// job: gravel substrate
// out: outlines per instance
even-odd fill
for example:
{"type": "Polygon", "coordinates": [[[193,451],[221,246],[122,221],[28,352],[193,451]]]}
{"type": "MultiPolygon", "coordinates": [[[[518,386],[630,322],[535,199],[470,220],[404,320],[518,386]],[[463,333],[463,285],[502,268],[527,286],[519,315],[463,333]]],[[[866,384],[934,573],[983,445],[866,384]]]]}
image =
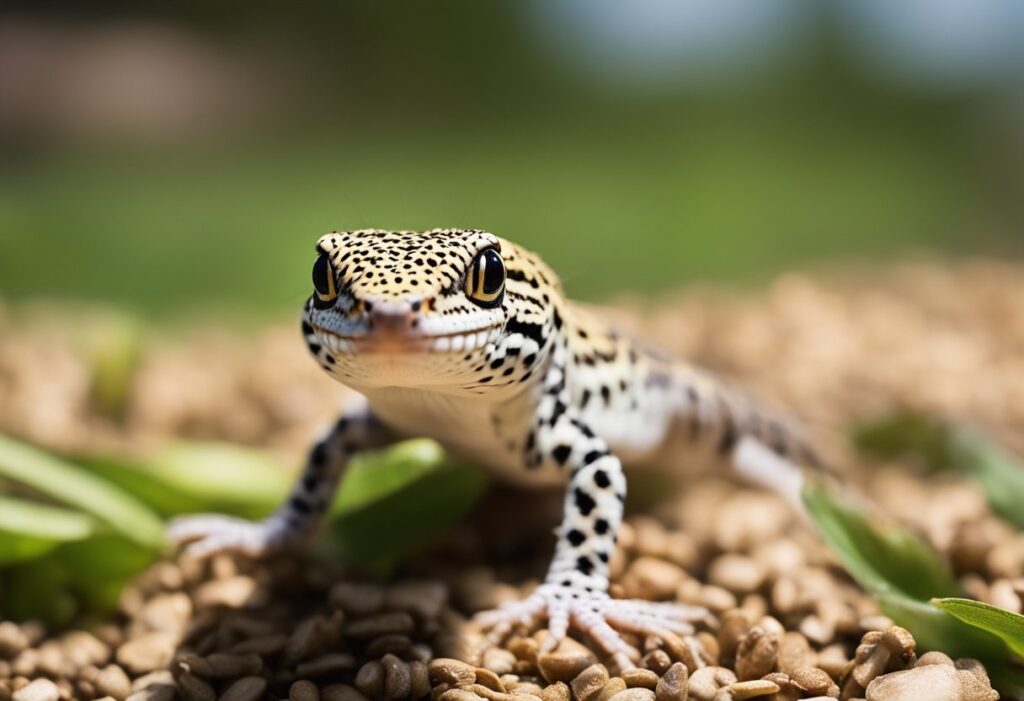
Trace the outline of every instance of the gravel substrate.
{"type": "MultiPolygon", "coordinates": [[[[707,476],[693,479],[684,492],[628,519],[612,563],[613,595],[704,604],[717,621],[691,638],[633,639],[644,655],[640,669],[622,670],[573,639],[548,654],[538,654],[542,634],[527,630],[493,647],[467,622],[470,613],[528,593],[542,573],[550,540],[536,535],[555,524],[559,497],[516,493],[493,495],[468,524],[413,561],[391,583],[377,584],[312,560],[255,564],[223,556],[206,563],[162,561],[125,592],[119,616],[95,628],[49,635],[38,623],[0,623],[0,701],[56,701],[69,698],[168,701],[344,700],[413,698],[564,701],[781,700],[823,698],[987,700],[997,698],[980,663],[917,650],[912,636],[885,618],[792,512],[772,495],[707,476]]],[[[970,419],[1018,450],[1024,406],[1024,269],[989,261],[950,267],[907,265],[869,279],[850,274],[828,285],[804,276],[783,277],[764,295],[748,298],[690,291],[644,315],[628,301],[617,309],[626,325],[791,407],[827,433],[881,412],[906,406],[970,419]]],[[[144,344],[120,423],[96,411],[91,376],[96,347],[80,342],[93,320],[56,311],[34,312],[32,324],[21,322],[24,309],[0,312],[0,429],[59,449],[144,447],[170,435],[212,437],[266,446],[295,463],[318,427],[334,413],[344,392],[306,358],[293,323],[248,334],[200,331],[144,344]]],[[[884,508],[920,530],[951,562],[966,591],[977,598],[1020,612],[1024,595],[1024,537],[992,513],[977,487],[951,477],[923,479],[897,466],[872,466],[870,473],[853,464],[839,440],[831,450],[853,480],[884,508]]]]}

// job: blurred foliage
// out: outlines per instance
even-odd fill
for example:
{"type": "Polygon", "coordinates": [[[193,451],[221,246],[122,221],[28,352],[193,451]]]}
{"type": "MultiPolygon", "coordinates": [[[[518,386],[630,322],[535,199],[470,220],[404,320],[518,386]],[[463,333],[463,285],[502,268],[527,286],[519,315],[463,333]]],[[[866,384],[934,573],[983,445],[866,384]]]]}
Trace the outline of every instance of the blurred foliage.
{"type": "Polygon", "coordinates": [[[865,454],[885,459],[915,458],[927,468],[934,471],[955,471],[970,477],[979,483],[994,510],[1019,527],[1024,527],[1024,465],[978,429],[919,413],[905,412],[881,418],[858,427],[853,432],[854,444],[865,454]]]}
{"type": "Polygon", "coordinates": [[[227,128],[168,143],[113,138],[75,141],[28,136],[0,146],[0,288],[6,296],[102,297],[161,317],[199,309],[230,319],[226,309],[254,314],[296,309],[309,291],[309,267],[316,238],[330,229],[484,227],[538,250],[564,279],[571,294],[592,300],[628,289],[654,293],[697,278],[759,284],[781,270],[822,260],[876,260],[916,248],[955,253],[1024,251],[1021,237],[1023,172],[1013,154],[1019,135],[1000,121],[998,97],[973,93],[931,96],[895,92],[865,78],[844,55],[830,11],[810,2],[811,38],[788,63],[745,83],[701,89],[674,84],[655,91],[597,83],[573,70],[515,4],[459,1],[419,7],[366,2],[239,6],[222,2],[199,6],[50,4],[48,19],[87,27],[126,18],[186,27],[216,47],[269,46],[294,83],[279,124],[256,128],[260,115],[243,115],[227,128]],[[43,255],[62,261],[59,273],[46,274],[43,255]]]}
{"type": "MultiPolygon", "coordinates": [[[[37,617],[56,625],[112,610],[125,583],[166,551],[162,526],[157,517],[194,512],[220,512],[251,518],[262,518],[283,500],[291,483],[286,470],[259,451],[224,444],[178,443],[143,459],[92,457],[68,462],[8,438],[0,437],[0,477],[6,478],[9,496],[0,496],[0,614],[17,618],[37,617]]],[[[412,441],[379,453],[362,456],[351,465],[332,509],[332,529],[320,547],[323,553],[381,574],[395,565],[400,558],[426,545],[463,517],[481,496],[487,479],[478,471],[446,462],[438,445],[428,441],[412,441]]]]}

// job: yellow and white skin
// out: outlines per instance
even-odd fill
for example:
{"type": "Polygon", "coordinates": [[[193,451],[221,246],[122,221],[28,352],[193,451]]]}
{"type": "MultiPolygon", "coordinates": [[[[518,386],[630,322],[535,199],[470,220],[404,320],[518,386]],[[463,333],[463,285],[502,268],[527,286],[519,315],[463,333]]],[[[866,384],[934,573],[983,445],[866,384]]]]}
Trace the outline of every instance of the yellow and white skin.
{"type": "Polygon", "coordinates": [[[316,534],[351,455],[419,435],[436,439],[450,452],[516,485],[543,488],[565,485],[564,515],[547,578],[529,598],[478,615],[477,620],[498,638],[516,626],[547,622],[546,650],[555,646],[574,626],[626,667],[639,656],[617,631],[688,634],[708,614],[702,608],[673,603],[613,599],[608,595],[610,559],[622,521],[626,486],[625,469],[704,462],[709,455],[733,466],[738,473],[794,498],[801,486],[802,468],[818,465],[813,450],[791,423],[691,365],[669,358],[609,329],[601,319],[565,298],[557,276],[533,253],[483,230],[444,229],[421,232],[370,230],[330,233],[319,239],[313,273],[314,291],[303,309],[302,333],[312,355],[329,376],[357,391],[366,400],[345,413],[310,450],[307,465],[286,502],[266,521],[252,522],[219,515],[188,516],[173,522],[170,535],[197,556],[232,550],[259,556],[304,545],[316,534]]]}

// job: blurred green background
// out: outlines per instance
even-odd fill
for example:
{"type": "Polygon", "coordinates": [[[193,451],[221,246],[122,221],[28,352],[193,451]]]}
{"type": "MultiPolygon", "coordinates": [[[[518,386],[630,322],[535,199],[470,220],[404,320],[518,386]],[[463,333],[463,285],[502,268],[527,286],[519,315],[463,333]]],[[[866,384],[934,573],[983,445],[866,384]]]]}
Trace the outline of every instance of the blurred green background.
{"type": "Polygon", "coordinates": [[[1024,8],[1010,0],[827,0],[767,0],[754,6],[738,0],[391,3],[387,2],[236,3],[219,0],[193,5],[8,1],[0,11],[0,293],[9,298],[36,296],[99,299],[158,317],[208,309],[260,314],[293,310],[306,295],[314,239],[331,228],[481,226],[535,248],[561,273],[573,295],[597,300],[626,289],[653,293],[696,279],[758,284],[782,269],[833,260],[880,261],[925,250],[951,254],[1018,255],[1024,248],[1024,8]]]}

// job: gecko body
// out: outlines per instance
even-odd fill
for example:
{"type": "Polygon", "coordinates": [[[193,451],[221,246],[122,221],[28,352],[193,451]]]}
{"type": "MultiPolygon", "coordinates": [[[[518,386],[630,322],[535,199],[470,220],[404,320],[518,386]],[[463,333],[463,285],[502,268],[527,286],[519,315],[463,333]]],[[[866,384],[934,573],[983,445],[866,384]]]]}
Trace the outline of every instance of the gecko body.
{"type": "Polygon", "coordinates": [[[743,476],[797,491],[801,468],[818,464],[812,448],[791,423],[698,368],[665,356],[613,331],[597,314],[566,300],[557,277],[535,254],[483,230],[441,229],[424,232],[359,231],[330,233],[319,239],[313,273],[314,291],[303,308],[302,331],[308,349],[328,375],[359,392],[366,401],[346,412],[311,450],[306,467],[285,504],[266,521],[255,523],[214,515],[188,517],[173,524],[172,535],[198,554],[234,549],[257,555],[305,543],[316,531],[351,455],[409,437],[427,436],[505,480],[527,486],[566,485],[564,516],[547,578],[531,597],[479,615],[479,622],[499,637],[516,625],[547,619],[549,648],[576,626],[626,666],[638,656],[617,631],[690,633],[706,611],[681,604],[610,599],[608,595],[608,565],[622,519],[627,484],[623,466],[662,466],[711,456],[733,462],[743,476]]]}

